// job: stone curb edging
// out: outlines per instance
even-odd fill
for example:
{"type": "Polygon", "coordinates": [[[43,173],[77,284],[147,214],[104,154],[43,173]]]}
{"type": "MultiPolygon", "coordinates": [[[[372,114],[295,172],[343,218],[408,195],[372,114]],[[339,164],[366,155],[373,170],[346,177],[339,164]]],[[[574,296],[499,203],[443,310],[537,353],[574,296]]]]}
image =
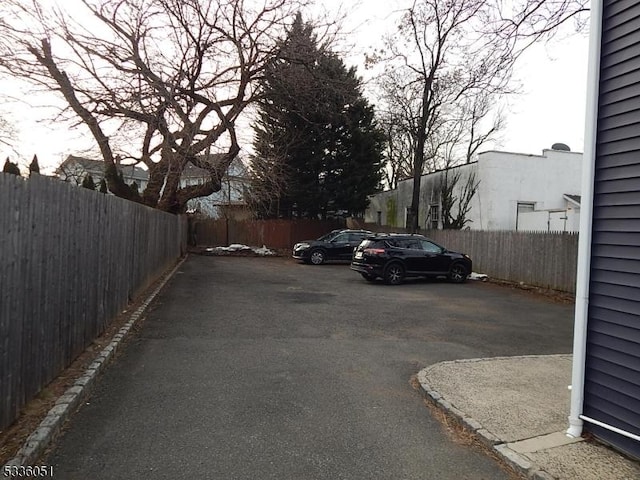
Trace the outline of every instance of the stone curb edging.
{"type": "Polygon", "coordinates": [[[39,458],[60,432],[65,422],[89,395],[98,375],[106,366],[113,357],[119,345],[165,285],[169,281],[188,258],[188,253],[162,280],[158,286],[131,315],[129,321],[114,335],[109,343],[97,356],[85,371],[63,395],[58,398],[55,404],[38,426],[29,436],[14,458],[9,461],[3,466],[2,471],[7,467],[13,467],[35,465],[39,458]]]}
{"type": "Polygon", "coordinates": [[[422,369],[417,376],[424,398],[441,410],[450,415],[462,426],[474,435],[485,446],[492,450],[506,463],[519,472],[534,480],[558,480],[553,476],[541,469],[527,458],[511,449],[501,439],[485,428],[476,420],[468,416],[453,405],[430,385],[428,375],[429,371],[438,366],[449,364],[470,363],[485,361],[504,360],[518,358],[526,359],[544,357],[569,357],[571,355],[559,354],[557,355],[530,355],[514,357],[501,357],[465,359],[441,362],[422,369]]]}

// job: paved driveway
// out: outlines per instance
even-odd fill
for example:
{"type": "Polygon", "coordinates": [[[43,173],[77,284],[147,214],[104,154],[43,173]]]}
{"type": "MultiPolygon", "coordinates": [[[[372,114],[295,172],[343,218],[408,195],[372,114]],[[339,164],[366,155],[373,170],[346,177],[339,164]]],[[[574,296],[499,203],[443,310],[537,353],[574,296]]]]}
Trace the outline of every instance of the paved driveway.
{"type": "Polygon", "coordinates": [[[454,442],[427,410],[419,394],[410,385],[411,376],[425,366],[449,359],[530,354],[570,353],[574,309],[510,288],[474,282],[456,286],[442,282],[416,281],[395,287],[367,283],[345,265],[307,266],[282,258],[240,258],[191,256],[157,299],[141,328],[101,378],[90,401],[73,418],[68,430],[45,462],[54,466],[57,479],[331,479],[496,479],[508,477],[493,460],[472,449],[454,442]]]}

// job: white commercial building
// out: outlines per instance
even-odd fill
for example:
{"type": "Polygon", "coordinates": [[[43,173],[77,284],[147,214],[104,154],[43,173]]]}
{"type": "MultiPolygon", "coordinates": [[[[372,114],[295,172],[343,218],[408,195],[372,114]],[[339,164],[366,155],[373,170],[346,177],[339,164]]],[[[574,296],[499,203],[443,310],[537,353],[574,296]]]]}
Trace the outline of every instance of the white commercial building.
{"type": "MultiPolygon", "coordinates": [[[[420,229],[437,229],[443,226],[442,186],[445,181],[450,185],[457,177],[452,196],[455,200],[451,213],[455,216],[465,189],[476,186],[475,192],[471,198],[464,228],[484,230],[554,231],[577,232],[579,227],[582,154],[558,149],[544,149],[541,155],[536,155],[495,151],[479,153],[477,161],[445,170],[423,175],[421,179],[419,222],[420,229]]],[[[365,213],[365,222],[396,227],[406,227],[407,213],[411,203],[413,178],[399,183],[397,189],[370,196],[370,204],[365,213]]]]}

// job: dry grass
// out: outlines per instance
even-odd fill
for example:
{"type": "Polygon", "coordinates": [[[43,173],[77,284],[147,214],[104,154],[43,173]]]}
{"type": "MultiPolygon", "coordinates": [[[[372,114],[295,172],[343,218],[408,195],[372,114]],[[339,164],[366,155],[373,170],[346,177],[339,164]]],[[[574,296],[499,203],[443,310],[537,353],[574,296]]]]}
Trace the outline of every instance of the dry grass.
{"type": "MultiPolygon", "coordinates": [[[[441,408],[429,398],[424,398],[424,404],[432,416],[438,421],[449,438],[453,443],[467,447],[491,457],[509,477],[510,480],[523,480],[528,477],[515,470],[502,459],[494,450],[483,443],[478,436],[463,425],[458,419],[441,408]]],[[[410,378],[410,384],[414,389],[419,391],[421,387],[416,375],[410,378]]]]}
{"type": "Polygon", "coordinates": [[[564,304],[575,304],[575,295],[571,293],[545,288],[514,282],[504,281],[496,279],[489,279],[486,283],[501,287],[515,289],[536,296],[547,298],[555,303],[564,304]]]}

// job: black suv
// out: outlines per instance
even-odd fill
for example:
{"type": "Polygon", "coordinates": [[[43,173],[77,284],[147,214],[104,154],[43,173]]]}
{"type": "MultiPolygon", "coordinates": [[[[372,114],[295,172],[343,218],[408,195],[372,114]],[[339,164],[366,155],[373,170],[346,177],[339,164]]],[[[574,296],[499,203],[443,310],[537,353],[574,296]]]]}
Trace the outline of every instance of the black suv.
{"type": "Polygon", "coordinates": [[[355,230],[343,229],[341,230],[335,230],[315,240],[303,241],[295,244],[293,250],[293,258],[300,260],[306,263],[311,263],[315,265],[319,265],[330,260],[343,260],[350,261],[353,254],[354,248],[358,246],[365,237],[373,233],[365,230],[355,230]]]}
{"type": "Polygon", "coordinates": [[[463,283],[472,271],[472,261],[468,255],[450,251],[422,235],[396,234],[377,234],[367,237],[354,251],[350,268],[360,273],[367,281],[373,281],[379,277],[383,279],[385,283],[393,285],[400,284],[407,277],[429,277],[446,276],[451,281],[457,283],[463,283]]]}

